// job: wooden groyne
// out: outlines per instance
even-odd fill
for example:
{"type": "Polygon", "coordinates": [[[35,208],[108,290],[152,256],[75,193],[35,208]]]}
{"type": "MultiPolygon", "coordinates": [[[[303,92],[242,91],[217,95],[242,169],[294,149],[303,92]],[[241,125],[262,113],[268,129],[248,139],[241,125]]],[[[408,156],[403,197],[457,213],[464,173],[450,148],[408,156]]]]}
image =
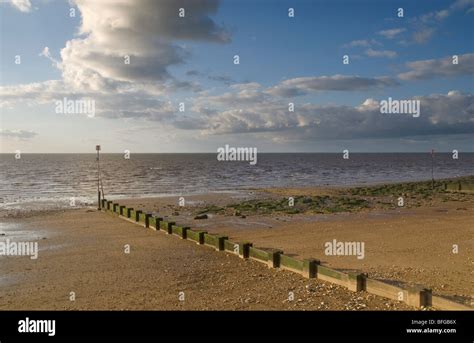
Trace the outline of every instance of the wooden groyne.
{"type": "Polygon", "coordinates": [[[416,308],[431,307],[442,310],[473,310],[473,307],[437,295],[433,295],[431,289],[421,286],[404,288],[369,278],[366,273],[348,273],[322,265],[318,259],[306,259],[302,260],[286,255],[283,251],[275,249],[263,249],[255,247],[249,242],[233,242],[226,236],[215,234],[211,234],[206,231],[193,229],[189,227],[178,225],[174,222],[165,220],[161,217],[121,205],[116,202],[101,199],[102,211],[138,225],[194,242],[194,243],[227,253],[233,254],[244,259],[251,259],[262,263],[271,268],[279,268],[300,274],[306,278],[315,278],[342,286],[354,292],[365,291],[369,293],[405,303],[416,308]]]}

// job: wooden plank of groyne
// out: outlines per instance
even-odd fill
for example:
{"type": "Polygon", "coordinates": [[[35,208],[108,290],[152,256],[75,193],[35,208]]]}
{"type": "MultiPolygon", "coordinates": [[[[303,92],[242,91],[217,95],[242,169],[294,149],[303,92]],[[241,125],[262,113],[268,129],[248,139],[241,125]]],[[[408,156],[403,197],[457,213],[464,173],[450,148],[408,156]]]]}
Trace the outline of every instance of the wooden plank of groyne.
{"type": "Polygon", "coordinates": [[[236,255],[239,255],[239,251],[240,249],[239,244],[228,240],[225,240],[224,243],[224,250],[232,253],[236,255]]]}
{"type": "Polygon", "coordinates": [[[356,292],[360,291],[364,291],[366,290],[366,286],[367,274],[363,273],[353,273],[351,272],[347,274],[348,276],[348,283],[347,288],[352,291],[356,292]]]}
{"type": "Polygon", "coordinates": [[[337,284],[342,286],[347,287],[348,283],[348,274],[344,273],[328,267],[320,265],[318,265],[317,270],[317,278],[326,281],[337,284]]]}
{"type": "Polygon", "coordinates": [[[155,217],[151,215],[148,219],[148,227],[156,230],[156,219],[155,217]]]}
{"type": "Polygon", "coordinates": [[[345,287],[354,292],[359,291],[365,290],[366,286],[366,275],[359,273],[346,273],[324,266],[318,264],[317,269],[317,278],[323,280],[331,282],[345,287]]]}
{"type": "Polygon", "coordinates": [[[445,185],[445,190],[452,191],[456,191],[460,190],[460,183],[448,183],[446,184],[445,185]]]}
{"type": "Polygon", "coordinates": [[[430,290],[422,286],[414,286],[416,287],[411,287],[406,290],[406,297],[404,300],[404,302],[411,306],[420,307],[431,306],[432,298],[431,288],[430,290]]]}
{"type": "Polygon", "coordinates": [[[229,238],[226,236],[206,233],[204,236],[204,244],[212,247],[219,251],[223,251],[225,247],[224,245],[225,243],[224,242],[229,238]]]}
{"type": "Polygon", "coordinates": [[[198,244],[204,244],[204,235],[208,232],[206,231],[193,230],[189,229],[188,231],[187,229],[187,239],[195,242],[198,244]]]}
{"type": "Polygon", "coordinates": [[[316,259],[311,259],[299,260],[283,254],[280,254],[280,261],[279,268],[287,270],[298,273],[302,275],[307,278],[313,278],[317,277],[317,269],[319,264],[320,266],[320,261],[316,259]]]}
{"type": "Polygon", "coordinates": [[[172,234],[172,226],[176,224],[175,222],[161,221],[160,224],[160,229],[164,230],[166,233],[171,234],[172,234]]]}
{"type": "Polygon", "coordinates": [[[474,184],[472,183],[452,182],[450,183],[445,183],[444,188],[444,189],[448,191],[461,192],[466,192],[471,193],[469,192],[474,192],[474,184]]]}
{"type": "Polygon", "coordinates": [[[367,278],[366,281],[366,292],[370,293],[388,298],[393,300],[404,301],[407,299],[407,294],[406,290],[396,286],[392,285],[373,279],[367,278]]]}
{"type": "Polygon", "coordinates": [[[463,192],[474,192],[474,184],[466,183],[461,183],[460,186],[460,191],[463,192]]]}
{"type": "Polygon", "coordinates": [[[172,225],[172,232],[173,234],[178,236],[182,239],[186,239],[187,237],[187,232],[190,228],[189,227],[185,227],[176,225],[172,225]]]}
{"type": "Polygon", "coordinates": [[[249,242],[239,242],[237,243],[226,240],[224,242],[224,250],[235,254],[244,259],[249,258],[249,252],[250,246],[251,248],[253,244],[249,242]]]}
{"type": "Polygon", "coordinates": [[[127,216],[127,209],[128,211],[127,207],[122,205],[121,207],[120,205],[119,213],[119,217],[123,217],[125,219],[129,218],[127,216]]]}
{"type": "Polygon", "coordinates": [[[146,218],[147,214],[142,212],[141,210],[138,216],[137,222],[142,223],[145,227],[146,223],[146,218]]]}
{"type": "Polygon", "coordinates": [[[255,260],[259,262],[263,262],[263,263],[267,264],[268,260],[268,252],[264,250],[252,247],[249,247],[249,258],[255,260]]]}
{"type": "Polygon", "coordinates": [[[298,273],[303,274],[303,268],[304,262],[286,255],[282,254],[280,257],[280,268],[283,269],[298,273]]]}
{"type": "Polygon", "coordinates": [[[212,234],[206,233],[204,236],[204,244],[208,246],[214,247],[215,248],[216,246],[217,236],[212,234]]]}
{"type": "Polygon", "coordinates": [[[438,309],[443,310],[464,310],[473,311],[474,309],[473,307],[460,303],[456,302],[440,296],[432,296],[431,299],[431,306],[438,309]]]}

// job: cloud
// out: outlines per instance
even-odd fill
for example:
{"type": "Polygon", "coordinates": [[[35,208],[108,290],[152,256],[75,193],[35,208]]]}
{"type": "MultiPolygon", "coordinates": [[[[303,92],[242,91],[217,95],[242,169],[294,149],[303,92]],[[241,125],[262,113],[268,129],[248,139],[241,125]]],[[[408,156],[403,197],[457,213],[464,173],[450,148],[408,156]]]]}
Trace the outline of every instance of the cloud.
{"type": "Polygon", "coordinates": [[[473,75],[474,73],[474,54],[458,55],[458,64],[452,64],[453,60],[452,56],[439,59],[433,59],[416,61],[407,63],[406,65],[409,71],[399,74],[398,77],[403,80],[414,80],[431,79],[437,77],[451,77],[473,75]]]}
{"type": "Polygon", "coordinates": [[[196,70],[190,70],[186,72],[186,76],[196,77],[198,76],[202,77],[206,77],[209,80],[223,83],[227,85],[229,85],[237,82],[229,76],[227,75],[216,75],[210,74],[196,70]]]}
{"type": "Polygon", "coordinates": [[[22,12],[31,12],[32,8],[32,5],[30,1],[28,0],[7,0],[11,5],[17,9],[22,12]]]}
{"type": "Polygon", "coordinates": [[[393,58],[397,56],[397,54],[395,51],[387,50],[375,50],[370,48],[366,50],[366,55],[370,57],[382,57],[393,58]]]}
{"type": "Polygon", "coordinates": [[[15,139],[22,140],[27,140],[32,138],[38,135],[37,133],[32,131],[26,130],[14,130],[0,129],[0,136],[2,137],[15,139]]]}
{"type": "MultiPolygon", "coordinates": [[[[193,123],[188,121],[186,125],[194,130],[199,128],[204,135],[254,133],[263,133],[272,134],[280,138],[288,136],[300,135],[300,140],[333,139],[384,138],[419,136],[426,135],[474,134],[474,94],[466,94],[456,91],[451,91],[446,94],[435,94],[411,98],[420,101],[421,116],[417,118],[407,115],[388,115],[380,113],[379,101],[371,98],[367,99],[357,106],[335,105],[321,105],[308,103],[296,104],[295,112],[289,112],[287,104],[276,101],[270,98],[243,105],[239,108],[232,108],[224,107],[213,115],[206,115],[200,118],[193,123]]],[[[209,106],[215,106],[220,104],[213,103],[213,99],[209,99],[209,106]]]]}
{"type": "MultiPolygon", "coordinates": [[[[189,42],[227,43],[231,38],[225,28],[216,24],[210,17],[216,13],[219,4],[218,0],[204,0],[191,2],[183,0],[120,0],[119,6],[115,0],[73,0],[81,13],[82,20],[77,37],[68,41],[60,53],[61,58],[57,60],[53,58],[49,48],[45,47],[39,55],[52,61],[62,72],[62,79],[28,84],[0,87],[0,107],[7,107],[22,101],[28,105],[49,104],[64,98],[92,98],[96,104],[96,112],[98,116],[126,118],[138,118],[167,121],[174,119],[176,105],[170,105],[169,95],[177,91],[201,92],[201,87],[195,82],[178,80],[169,73],[169,67],[185,62],[192,52],[185,46],[189,42]],[[186,9],[185,18],[178,18],[178,10],[182,7],[186,9]],[[125,56],[130,56],[130,64],[125,64],[125,56]]],[[[229,81],[222,78],[221,82],[229,81]]]]}
{"type": "Polygon", "coordinates": [[[451,12],[449,9],[445,9],[443,10],[430,12],[423,15],[420,18],[422,22],[427,23],[435,21],[440,21],[450,16],[451,12]]]}
{"type": "Polygon", "coordinates": [[[445,19],[457,11],[463,10],[467,8],[467,13],[474,8],[474,0],[457,0],[448,7],[444,9],[437,11],[433,11],[425,14],[420,17],[420,20],[425,23],[432,23],[437,21],[441,21],[445,19]]]}
{"type": "Polygon", "coordinates": [[[200,72],[196,70],[190,70],[186,72],[186,75],[189,76],[199,76],[200,74],[200,72]]]}
{"type": "Polygon", "coordinates": [[[387,39],[392,39],[396,37],[398,35],[407,30],[404,28],[397,28],[393,29],[383,30],[376,33],[386,38],[387,39]]]}
{"type": "Polygon", "coordinates": [[[251,83],[235,84],[229,87],[231,91],[222,94],[216,95],[206,95],[195,98],[198,105],[203,99],[208,102],[215,104],[229,105],[236,106],[242,106],[246,104],[252,104],[256,102],[260,102],[265,100],[265,99],[269,98],[269,94],[267,94],[263,91],[264,89],[260,84],[253,82],[251,83]]]}
{"type": "Polygon", "coordinates": [[[414,22],[418,24],[418,29],[414,32],[412,37],[414,42],[420,44],[427,43],[425,42],[429,41],[436,31],[435,27],[442,21],[457,12],[467,9],[465,13],[470,13],[474,8],[474,0],[457,0],[451,4],[451,5],[444,9],[430,12],[424,14],[415,19],[414,22]]]}
{"type": "Polygon", "coordinates": [[[96,116],[108,118],[131,118],[165,122],[175,120],[178,104],[174,104],[166,98],[165,94],[172,92],[177,87],[183,89],[183,85],[175,86],[174,82],[157,85],[153,87],[150,85],[145,88],[135,86],[131,88],[122,88],[117,91],[112,93],[105,92],[79,91],[72,94],[62,80],[51,80],[45,82],[11,86],[6,86],[0,87],[0,107],[13,107],[14,104],[21,103],[29,106],[44,105],[50,105],[51,111],[54,114],[56,101],[61,101],[65,98],[70,100],[81,99],[87,99],[94,100],[96,116]]]}
{"type": "Polygon", "coordinates": [[[349,43],[344,45],[345,48],[352,47],[369,47],[375,45],[380,45],[382,44],[373,39],[369,40],[365,39],[366,40],[354,40],[349,43]]]}
{"type": "Polygon", "coordinates": [[[208,78],[210,80],[218,82],[221,82],[227,85],[229,85],[235,82],[230,76],[224,75],[209,75],[208,78]]]}
{"type": "Polygon", "coordinates": [[[121,0],[119,6],[115,0],[73,0],[81,13],[82,19],[78,37],[67,42],[65,47],[61,50],[61,62],[57,65],[62,71],[63,79],[71,88],[95,90],[108,89],[112,91],[126,83],[150,83],[159,82],[173,78],[168,69],[171,66],[184,63],[190,55],[190,51],[186,46],[186,42],[196,41],[218,43],[230,42],[230,36],[227,30],[214,22],[210,16],[216,12],[219,4],[218,0],[206,0],[191,2],[183,0],[163,0],[159,1],[149,0],[121,0]],[[185,18],[178,18],[179,8],[186,8],[185,18]]]}
{"type": "MultiPolygon", "coordinates": [[[[177,112],[177,103],[161,100],[151,93],[145,93],[141,91],[129,92],[125,96],[105,94],[96,95],[96,114],[108,118],[136,118],[160,123],[171,129],[194,131],[204,136],[230,134],[252,133],[256,135],[267,135],[272,139],[277,136],[282,140],[306,140],[329,139],[336,137],[340,139],[407,137],[429,135],[474,134],[474,95],[453,91],[443,94],[434,94],[412,98],[421,102],[421,114],[418,119],[408,115],[381,115],[379,108],[379,100],[369,98],[355,106],[333,104],[295,103],[295,112],[289,112],[288,101],[280,97],[290,94],[302,94],[323,88],[331,88],[327,84],[321,87],[319,77],[286,80],[272,87],[265,87],[257,83],[236,84],[229,87],[229,91],[223,94],[214,95],[204,92],[186,102],[186,113],[177,112]]],[[[31,102],[46,101],[57,98],[62,86],[60,81],[51,81],[47,86],[43,83],[32,85],[3,87],[1,95],[7,102],[13,97],[16,101],[31,102]]],[[[337,77],[320,77],[329,79],[329,84],[338,78],[342,84],[350,78],[354,78],[355,83],[352,88],[367,87],[376,87],[377,82],[392,84],[394,80],[381,78],[364,80],[365,84],[359,85],[363,78],[343,76],[337,77]]],[[[82,96],[95,96],[91,94],[76,94],[82,96]]]]}
{"type": "Polygon", "coordinates": [[[41,51],[39,55],[40,57],[44,57],[51,61],[53,66],[58,67],[59,63],[56,59],[53,58],[48,47],[44,47],[42,51],[41,51]]]}
{"type": "MultiPolygon", "coordinates": [[[[54,102],[64,98],[73,99],[91,99],[95,101],[96,117],[117,118],[134,118],[171,123],[181,121],[181,126],[191,127],[190,119],[184,118],[182,113],[177,112],[178,104],[167,99],[167,94],[172,93],[177,89],[191,88],[198,87],[190,83],[186,86],[173,80],[169,82],[154,85],[126,87],[119,88],[114,92],[104,92],[85,90],[72,93],[62,80],[51,80],[46,82],[0,87],[1,107],[11,107],[16,103],[21,103],[32,106],[49,104],[54,112],[54,102]]],[[[340,75],[309,77],[296,78],[283,81],[271,87],[264,87],[256,82],[233,84],[229,87],[229,91],[218,95],[210,95],[206,92],[196,93],[200,95],[186,101],[187,115],[195,113],[211,117],[220,111],[219,106],[225,106],[239,109],[257,103],[270,103],[275,98],[300,96],[321,91],[362,91],[400,85],[397,81],[388,77],[367,78],[358,76],[340,75]]],[[[228,79],[217,78],[223,83],[228,79]]]]}
{"type": "Polygon", "coordinates": [[[295,78],[283,81],[267,90],[267,93],[280,96],[287,97],[305,95],[317,91],[359,91],[377,88],[397,86],[398,82],[388,77],[368,78],[364,77],[347,75],[335,75],[331,76],[305,77],[295,78]]]}
{"type": "Polygon", "coordinates": [[[415,32],[414,32],[412,37],[415,42],[421,44],[421,43],[425,43],[432,37],[435,32],[435,29],[433,28],[423,28],[419,30],[415,32]]]}

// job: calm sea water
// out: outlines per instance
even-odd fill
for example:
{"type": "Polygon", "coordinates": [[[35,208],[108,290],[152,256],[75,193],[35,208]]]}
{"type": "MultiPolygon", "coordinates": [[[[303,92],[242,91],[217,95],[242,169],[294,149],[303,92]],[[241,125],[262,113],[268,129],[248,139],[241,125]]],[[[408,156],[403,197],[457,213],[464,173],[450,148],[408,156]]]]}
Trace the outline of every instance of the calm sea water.
{"type": "MultiPolygon", "coordinates": [[[[101,165],[104,190],[107,198],[160,196],[165,195],[181,195],[242,190],[250,188],[288,186],[309,186],[326,185],[337,186],[371,184],[387,182],[426,180],[431,179],[431,157],[430,153],[420,154],[361,154],[351,153],[349,160],[344,160],[341,154],[285,154],[262,154],[258,155],[258,165],[251,165],[247,162],[218,162],[215,154],[132,154],[128,160],[121,154],[101,154],[101,165]]],[[[72,196],[79,204],[96,200],[97,174],[96,158],[94,154],[22,154],[21,159],[16,160],[12,154],[1,154],[0,159],[0,209],[30,203],[41,204],[51,203],[68,205],[72,196]]],[[[450,154],[436,154],[434,168],[435,178],[451,177],[474,174],[474,153],[461,153],[458,160],[453,160],[450,154]]]]}

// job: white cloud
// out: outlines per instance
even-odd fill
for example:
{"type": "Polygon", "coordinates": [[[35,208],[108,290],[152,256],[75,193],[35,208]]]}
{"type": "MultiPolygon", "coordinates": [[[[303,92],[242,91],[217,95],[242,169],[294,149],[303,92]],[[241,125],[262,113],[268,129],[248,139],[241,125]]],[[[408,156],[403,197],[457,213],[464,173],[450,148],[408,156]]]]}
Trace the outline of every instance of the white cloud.
{"type": "Polygon", "coordinates": [[[78,37],[67,42],[65,47],[61,51],[61,61],[58,65],[62,71],[64,80],[71,88],[81,90],[99,90],[108,89],[112,91],[124,83],[152,83],[161,82],[172,78],[168,69],[171,66],[183,63],[191,53],[184,43],[190,41],[202,41],[224,43],[230,40],[228,32],[209,17],[217,11],[218,0],[205,0],[197,2],[190,2],[183,0],[140,0],[121,0],[119,6],[115,0],[73,0],[81,12],[82,20],[78,37]],[[182,18],[177,17],[181,7],[186,8],[186,16],[182,18]],[[130,64],[124,63],[127,55],[130,59],[130,64]]]}
{"type": "Polygon", "coordinates": [[[9,139],[23,140],[27,140],[33,138],[38,135],[36,134],[38,133],[28,130],[14,130],[0,129],[0,136],[9,139]]]}
{"type": "Polygon", "coordinates": [[[369,40],[367,39],[363,39],[365,40],[354,40],[349,43],[344,45],[344,47],[348,48],[349,47],[368,47],[376,45],[381,45],[381,43],[373,39],[369,40]]]}
{"type": "Polygon", "coordinates": [[[53,58],[48,47],[44,47],[42,51],[39,54],[39,56],[44,57],[51,61],[53,66],[58,67],[59,63],[56,59],[53,58]]]}
{"type": "Polygon", "coordinates": [[[174,110],[169,103],[169,95],[177,90],[198,92],[202,90],[195,82],[181,81],[173,77],[168,70],[173,65],[184,63],[190,52],[185,46],[186,42],[196,41],[216,43],[227,43],[230,38],[226,29],[214,23],[210,16],[216,12],[219,4],[218,0],[205,0],[193,2],[182,0],[122,0],[118,3],[114,0],[73,0],[81,13],[82,20],[78,36],[67,42],[60,54],[61,58],[57,60],[53,58],[49,48],[45,47],[39,55],[52,61],[62,72],[62,79],[21,85],[0,87],[0,107],[11,107],[14,103],[23,102],[30,105],[51,103],[64,97],[91,98],[95,100],[97,115],[109,117],[136,117],[154,120],[170,120],[174,115],[174,110]],[[182,7],[186,9],[186,17],[178,18],[178,10],[182,7]],[[130,55],[130,64],[124,64],[125,55],[130,55]]]}
{"type": "Polygon", "coordinates": [[[395,51],[387,50],[375,50],[370,48],[366,50],[366,55],[370,57],[382,57],[393,58],[397,56],[397,54],[395,51]]]}
{"type": "Polygon", "coordinates": [[[0,87],[0,107],[12,107],[16,104],[20,103],[32,106],[49,104],[53,113],[56,101],[61,101],[65,98],[72,99],[81,99],[85,98],[94,100],[96,115],[109,118],[140,118],[158,121],[165,121],[172,120],[175,116],[177,105],[170,103],[166,96],[167,93],[171,93],[175,87],[173,83],[166,83],[153,86],[149,85],[145,87],[138,86],[117,88],[117,92],[96,92],[87,90],[81,91],[71,92],[67,85],[61,80],[51,80],[45,82],[11,86],[6,86],[0,87]]]}
{"type": "Polygon", "coordinates": [[[466,76],[474,74],[474,54],[464,54],[458,56],[458,64],[453,64],[453,57],[451,56],[439,59],[433,59],[416,61],[407,63],[406,65],[409,71],[399,74],[398,77],[403,80],[410,80],[431,79],[437,77],[445,77],[466,76]]]}
{"type": "Polygon", "coordinates": [[[378,34],[388,39],[392,39],[396,37],[398,35],[407,30],[404,28],[394,28],[396,29],[391,29],[379,31],[378,34]]]}
{"type": "Polygon", "coordinates": [[[413,39],[415,42],[420,44],[423,43],[427,42],[433,35],[435,33],[435,29],[433,28],[423,28],[413,33],[413,39]]]}
{"type": "Polygon", "coordinates": [[[7,0],[9,3],[20,11],[23,12],[30,12],[32,9],[32,5],[30,1],[28,0],[11,0],[9,1],[7,0]]]}
{"type": "Polygon", "coordinates": [[[425,23],[430,23],[438,21],[442,21],[451,15],[456,11],[462,10],[467,8],[468,13],[474,6],[474,0],[457,0],[448,7],[444,9],[437,11],[433,11],[425,14],[420,17],[420,20],[425,23]]]}
{"type": "MultiPolygon", "coordinates": [[[[230,109],[226,106],[212,116],[205,114],[205,120],[187,121],[187,129],[200,129],[204,135],[220,134],[267,133],[280,137],[299,134],[302,141],[306,139],[343,139],[366,138],[403,137],[440,134],[444,135],[474,133],[474,95],[452,91],[445,94],[436,94],[414,97],[413,100],[420,100],[421,117],[417,118],[407,115],[381,115],[379,108],[379,101],[371,98],[367,99],[357,106],[333,105],[320,105],[308,103],[296,104],[295,112],[289,112],[287,104],[271,98],[243,105],[239,108],[230,109]]],[[[215,98],[209,98],[207,105],[213,107],[220,106],[220,103],[214,103],[215,98]]],[[[205,103],[205,99],[200,100],[205,103]]]]}
{"type": "Polygon", "coordinates": [[[443,9],[430,12],[424,14],[414,20],[414,22],[418,24],[418,29],[414,32],[412,37],[414,42],[420,44],[425,43],[431,39],[436,31],[435,25],[436,27],[439,23],[455,13],[462,10],[466,10],[466,13],[470,13],[470,11],[474,9],[474,0],[457,0],[447,7],[443,9]]]}
{"type": "Polygon", "coordinates": [[[385,87],[396,86],[398,85],[397,81],[387,77],[370,78],[350,75],[334,75],[332,76],[306,77],[295,78],[283,81],[267,90],[269,94],[287,97],[303,95],[318,91],[358,91],[385,87]]]}

